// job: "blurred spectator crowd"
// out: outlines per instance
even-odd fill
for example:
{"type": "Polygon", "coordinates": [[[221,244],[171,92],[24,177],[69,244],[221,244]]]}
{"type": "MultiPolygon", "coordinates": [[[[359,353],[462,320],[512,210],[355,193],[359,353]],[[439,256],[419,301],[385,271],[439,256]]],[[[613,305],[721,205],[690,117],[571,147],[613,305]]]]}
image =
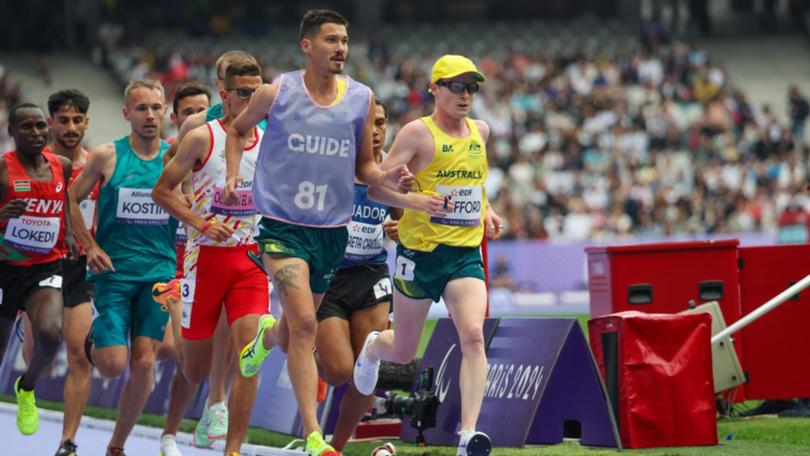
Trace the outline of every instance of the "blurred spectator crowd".
{"type": "MultiPolygon", "coordinates": [[[[434,26],[389,26],[353,44],[347,74],[371,86],[390,106],[392,135],[405,123],[432,111],[432,98],[426,90],[432,62],[444,52],[464,53],[474,58],[488,79],[475,101],[472,116],[487,121],[491,128],[488,198],[507,223],[506,238],[581,241],[678,234],[776,232],[779,214],[789,207],[810,208],[806,193],[808,148],[803,128],[809,111],[806,97],[795,87],[788,88],[789,113],[776,113],[769,105],[753,106],[733,82],[733,76],[700,45],[674,41],[655,28],[644,28],[641,41],[633,32],[612,24],[492,24],[483,31],[473,24],[453,26],[451,31],[434,26]]],[[[115,46],[119,38],[109,40],[109,66],[123,80],[153,76],[162,80],[169,91],[188,78],[212,83],[215,58],[227,49],[248,49],[263,63],[265,80],[302,65],[295,29],[283,29],[258,38],[201,36],[193,39],[179,32],[153,35],[137,47],[115,46]]]]}
{"type": "Polygon", "coordinates": [[[23,95],[20,83],[13,81],[10,74],[4,66],[0,64],[0,153],[14,148],[14,144],[13,140],[8,133],[8,116],[10,108],[23,101],[23,95]]]}

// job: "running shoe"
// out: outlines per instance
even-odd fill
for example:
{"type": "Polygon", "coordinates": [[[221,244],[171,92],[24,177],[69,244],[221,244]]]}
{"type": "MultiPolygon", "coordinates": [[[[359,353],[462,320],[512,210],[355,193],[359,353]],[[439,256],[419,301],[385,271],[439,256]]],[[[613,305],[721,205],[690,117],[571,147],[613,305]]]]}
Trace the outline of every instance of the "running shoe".
{"type": "Polygon", "coordinates": [[[207,438],[211,441],[222,439],[227,435],[228,423],[228,410],[225,402],[218,402],[208,406],[208,423],[207,438]]]}
{"type": "Polygon", "coordinates": [[[215,442],[209,439],[208,438],[208,428],[210,423],[209,416],[209,407],[205,406],[203,409],[203,413],[195,428],[195,431],[193,437],[193,446],[200,448],[210,448],[215,442]]]}
{"type": "Polygon", "coordinates": [[[153,300],[161,305],[161,309],[165,312],[169,312],[169,305],[180,300],[180,280],[175,278],[167,283],[160,282],[153,285],[152,292],[153,300]]]}
{"type": "Polygon", "coordinates": [[[490,437],[485,433],[473,431],[462,431],[460,434],[460,439],[457,451],[457,456],[489,456],[492,447],[490,437]]]}
{"type": "Polygon", "coordinates": [[[339,454],[333,447],[325,442],[320,432],[314,431],[307,437],[305,449],[310,456],[338,456],[339,454]]]}
{"type": "Polygon", "coordinates": [[[126,455],[123,448],[117,447],[109,447],[107,450],[106,456],[126,456],[126,455]]]}
{"type": "Polygon", "coordinates": [[[69,439],[61,444],[59,448],[55,454],[55,456],[77,456],[77,445],[69,439]]]}
{"type": "Polygon", "coordinates": [[[371,331],[368,335],[358,356],[355,365],[353,376],[354,383],[357,391],[366,396],[371,395],[376,387],[379,373],[380,364],[380,360],[373,361],[369,360],[366,354],[368,346],[379,336],[380,331],[371,331]]]}
{"type": "Polygon", "coordinates": [[[172,434],[162,434],[160,441],[160,456],[183,456],[177,445],[176,436],[172,434]]]}
{"type": "Polygon", "coordinates": [[[39,416],[36,404],[35,394],[33,390],[29,391],[21,390],[19,384],[22,377],[18,377],[14,385],[14,389],[18,406],[16,422],[19,431],[24,435],[32,435],[37,432],[39,424],[39,416]]]}
{"type": "Polygon", "coordinates": [[[243,347],[240,353],[239,365],[241,373],[244,377],[252,377],[259,371],[263,362],[271,350],[265,348],[263,342],[266,330],[273,327],[276,323],[275,318],[271,315],[267,314],[261,316],[259,320],[257,335],[250,343],[243,347]]]}

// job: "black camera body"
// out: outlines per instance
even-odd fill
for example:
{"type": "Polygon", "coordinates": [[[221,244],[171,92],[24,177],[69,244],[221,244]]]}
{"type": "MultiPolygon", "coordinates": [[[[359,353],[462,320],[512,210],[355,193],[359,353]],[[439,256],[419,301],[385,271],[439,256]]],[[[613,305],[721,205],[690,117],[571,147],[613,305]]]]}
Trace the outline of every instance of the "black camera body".
{"type": "Polygon", "coordinates": [[[393,393],[389,391],[377,408],[382,410],[382,414],[401,418],[409,416],[411,421],[411,426],[418,430],[417,443],[421,446],[425,446],[424,430],[435,427],[437,423],[436,416],[440,402],[434,391],[434,371],[432,367],[428,367],[418,374],[416,390],[407,397],[393,393]]]}

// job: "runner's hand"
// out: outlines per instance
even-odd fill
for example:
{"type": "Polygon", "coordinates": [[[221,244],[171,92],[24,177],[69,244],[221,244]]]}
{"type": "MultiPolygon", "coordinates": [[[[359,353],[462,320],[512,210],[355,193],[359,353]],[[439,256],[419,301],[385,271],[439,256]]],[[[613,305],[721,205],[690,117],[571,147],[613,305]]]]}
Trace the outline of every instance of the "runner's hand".
{"type": "Polygon", "coordinates": [[[77,243],[75,238],[72,232],[65,233],[64,241],[67,249],[68,259],[71,260],[76,260],[80,255],[80,250],[77,243]]]}
{"type": "Polygon", "coordinates": [[[16,218],[23,215],[27,204],[25,199],[14,199],[9,202],[4,206],[0,208],[0,219],[16,218]]]}
{"type": "Polygon", "coordinates": [[[502,219],[493,211],[489,205],[485,215],[484,224],[485,228],[488,239],[498,239],[501,235],[503,231],[504,227],[502,219]]]}
{"type": "Polygon", "coordinates": [[[225,204],[232,205],[237,204],[239,200],[236,194],[236,188],[241,186],[243,179],[239,176],[233,176],[227,178],[225,187],[222,193],[222,199],[225,204]]]}
{"type": "Polygon", "coordinates": [[[399,241],[398,228],[398,221],[390,219],[388,219],[383,222],[383,228],[387,237],[393,241],[399,241]]]}
{"type": "Polygon", "coordinates": [[[205,224],[200,230],[201,234],[207,238],[216,242],[224,242],[228,240],[234,232],[234,230],[229,224],[221,223],[215,219],[212,219],[205,224]]]}
{"type": "Polygon", "coordinates": [[[444,217],[453,212],[454,204],[451,198],[438,194],[427,195],[423,194],[412,194],[419,199],[419,209],[427,213],[432,216],[440,217],[444,217]]]}
{"type": "Polygon", "coordinates": [[[96,246],[87,250],[87,264],[90,271],[94,273],[115,272],[112,262],[108,255],[100,247],[96,246]]]}
{"type": "Polygon", "coordinates": [[[410,171],[406,165],[402,164],[390,169],[385,172],[384,186],[389,189],[401,193],[408,193],[411,189],[415,181],[414,175],[410,171]]]}

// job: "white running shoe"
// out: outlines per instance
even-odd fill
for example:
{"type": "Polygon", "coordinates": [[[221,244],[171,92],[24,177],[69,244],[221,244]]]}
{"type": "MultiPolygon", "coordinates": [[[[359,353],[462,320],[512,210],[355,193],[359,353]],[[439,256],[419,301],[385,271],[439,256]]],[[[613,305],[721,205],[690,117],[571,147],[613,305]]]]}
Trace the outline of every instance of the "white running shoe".
{"type": "Polygon", "coordinates": [[[207,435],[208,440],[211,441],[222,439],[226,437],[228,426],[228,409],[225,401],[212,404],[208,407],[209,411],[209,417],[207,435]]]}
{"type": "Polygon", "coordinates": [[[485,433],[473,431],[462,431],[460,434],[460,439],[457,452],[457,456],[489,456],[492,447],[490,438],[485,433]]]}
{"type": "Polygon", "coordinates": [[[160,456],[183,456],[178,447],[176,440],[176,436],[171,434],[165,434],[161,436],[160,443],[160,456]]]}
{"type": "Polygon", "coordinates": [[[380,360],[372,361],[367,358],[366,353],[369,344],[375,340],[379,335],[380,331],[371,331],[368,335],[361,350],[356,361],[353,373],[353,378],[357,391],[366,396],[371,395],[374,391],[377,383],[380,364],[380,360]]]}

